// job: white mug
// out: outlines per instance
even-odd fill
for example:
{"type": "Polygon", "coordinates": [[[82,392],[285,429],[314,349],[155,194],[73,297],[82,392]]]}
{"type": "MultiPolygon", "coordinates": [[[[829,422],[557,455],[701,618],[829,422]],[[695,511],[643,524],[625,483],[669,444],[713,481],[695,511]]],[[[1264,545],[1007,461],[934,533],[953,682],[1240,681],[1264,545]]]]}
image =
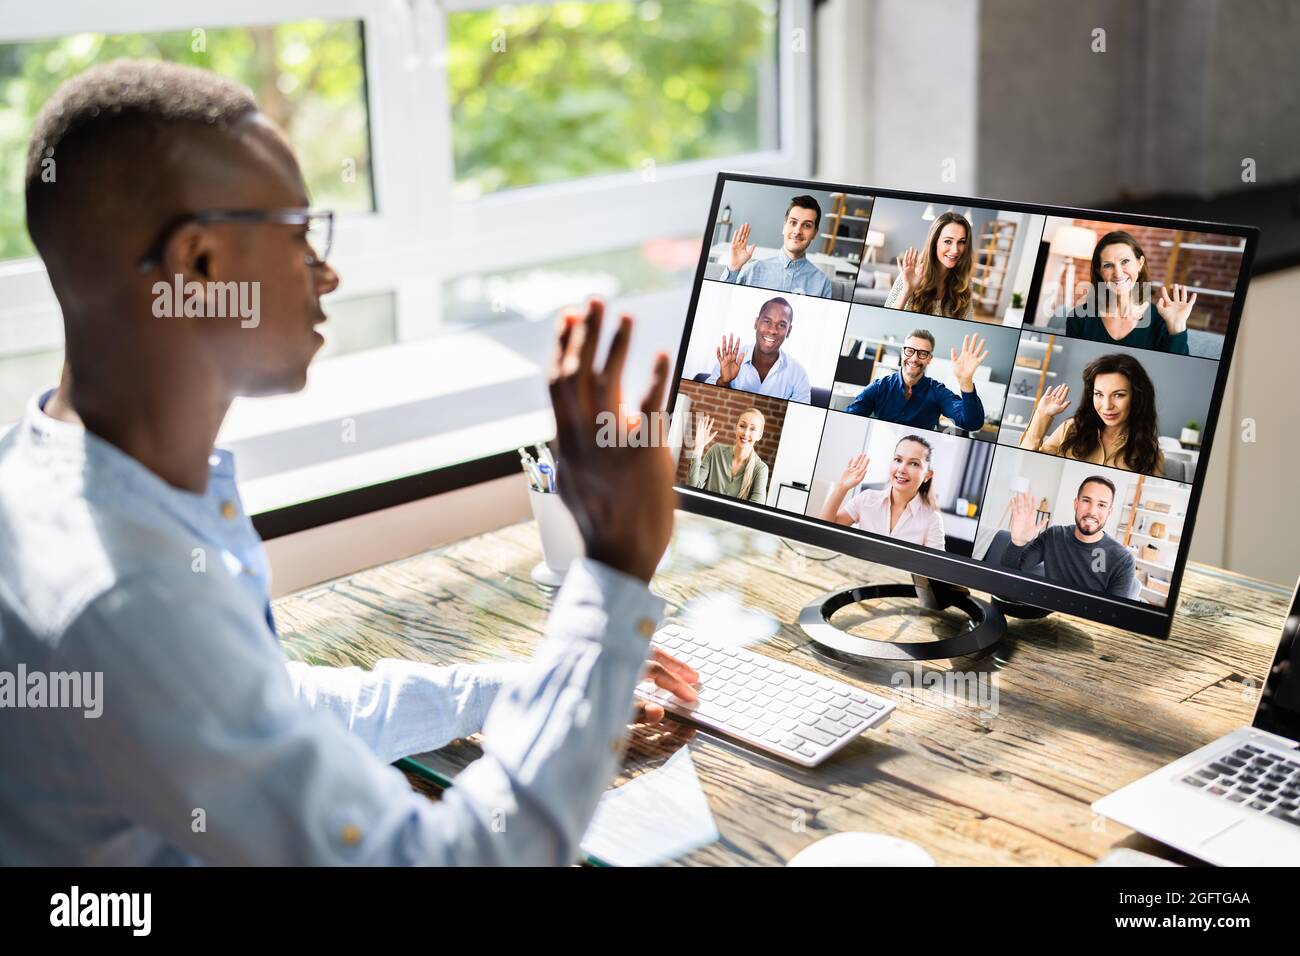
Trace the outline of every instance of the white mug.
{"type": "Polygon", "coordinates": [[[542,493],[529,488],[531,506],[540,535],[543,558],[532,570],[531,575],[536,583],[549,587],[557,587],[562,584],[570,564],[585,553],[580,531],[574,518],[557,493],[542,493]]]}

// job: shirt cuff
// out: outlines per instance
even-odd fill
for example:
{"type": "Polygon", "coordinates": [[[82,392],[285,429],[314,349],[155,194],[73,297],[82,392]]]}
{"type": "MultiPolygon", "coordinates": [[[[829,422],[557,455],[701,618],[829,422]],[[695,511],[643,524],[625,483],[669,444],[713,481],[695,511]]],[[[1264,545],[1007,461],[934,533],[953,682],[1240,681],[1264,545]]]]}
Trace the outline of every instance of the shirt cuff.
{"type": "Polygon", "coordinates": [[[571,610],[578,614],[603,613],[606,619],[603,629],[565,628],[560,634],[574,633],[599,636],[604,644],[625,644],[642,654],[663,616],[665,601],[652,593],[645,581],[590,558],[582,557],[572,563],[551,613],[552,618],[561,618],[571,610]]]}

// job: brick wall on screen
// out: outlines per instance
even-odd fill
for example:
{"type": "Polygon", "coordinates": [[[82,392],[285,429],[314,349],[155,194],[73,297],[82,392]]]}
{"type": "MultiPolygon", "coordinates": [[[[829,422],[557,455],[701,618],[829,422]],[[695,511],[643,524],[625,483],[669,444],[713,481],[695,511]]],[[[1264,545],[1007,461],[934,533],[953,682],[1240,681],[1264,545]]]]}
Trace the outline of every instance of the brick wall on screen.
{"type": "MultiPolygon", "coordinates": [[[[743,391],[683,380],[679,391],[691,398],[691,414],[693,419],[704,413],[712,417],[717,434],[714,443],[733,444],[735,424],[740,415],[749,408],[757,408],[765,417],[764,436],[755,446],[761,460],[772,469],[787,407],[787,401],[743,391]]],[[[690,460],[683,454],[678,467],[677,484],[688,485],[690,460]]]]}
{"type": "MultiPolygon", "coordinates": [[[[1183,284],[1231,292],[1235,289],[1242,262],[1240,253],[1180,249],[1176,265],[1177,276],[1168,275],[1168,264],[1171,248],[1159,244],[1173,239],[1173,230],[1089,220],[1074,220],[1075,225],[1093,230],[1100,237],[1116,228],[1128,231],[1141,245],[1147,260],[1149,276],[1153,284],[1183,284]]],[[[1190,327],[1222,333],[1227,331],[1232,304],[1232,297],[1198,295],[1190,321],[1190,327]]],[[[1186,244],[1230,245],[1239,242],[1235,237],[1195,232],[1181,232],[1181,243],[1186,244]]],[[[1087,281],[1090,266],[1088,260],[1077,260],[1076,270],[1082,281],[1087,281]]]]}

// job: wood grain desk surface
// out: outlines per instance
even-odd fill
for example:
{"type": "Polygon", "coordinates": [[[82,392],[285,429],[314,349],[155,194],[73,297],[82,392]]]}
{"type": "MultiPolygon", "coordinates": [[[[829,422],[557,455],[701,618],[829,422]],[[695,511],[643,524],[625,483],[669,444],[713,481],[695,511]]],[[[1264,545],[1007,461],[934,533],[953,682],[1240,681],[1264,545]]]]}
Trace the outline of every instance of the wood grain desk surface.
{"type": "MultiPolygon", "coordinates": [[[[800,608],[824,592],[849,585],[911,579],[904,573],[841,555],[822,562],[798,553],[775,537],[681,512],[668,561],[652,583],[673,618],[691,602],[729,592],[744,605],[773,619],[774,635],[749,649],[858,685],[898,703],[893,718],[812,770],[783,763],[672,718],[655,727],[633,729],[621,782],[661,764],[680,747],[688,746],[722,839],[678,862],[703,865],[782,864],[807,844],[834,831],[884,832],[919,843],[942,865],[1089,864],[1116,845],[1151,850],[1149,841],[1091,813],[1090,802],[1250,720],[1261,683],[1274,653],[1290,594],[1280,587],[1196,564],[1188,568],[1171,636],[1164,642],[1062,615],[1011,623],[1009,635],[990,657],[918,664],[843,665],[815,652],[795,622],[800,608]],[[924,674],[955,669],[987,678],[984,707],[971,695],[948,695],[925,684],[924,674]]],[[[289,595],[273,608],[287,657],[318,663],[368,667],[385,656],[445,664],[530,656],[542,633],[551,598],[528,577],[540,554],[535,527],[529,521],[289,595]]],[[[963,617],[922,611],[899,601],[876,609],[855,605],[835,618],[862,636],[949,634],[963,617]]],[[[415,759],[450,777],[482,752],[473,738],[415,759]]]]}

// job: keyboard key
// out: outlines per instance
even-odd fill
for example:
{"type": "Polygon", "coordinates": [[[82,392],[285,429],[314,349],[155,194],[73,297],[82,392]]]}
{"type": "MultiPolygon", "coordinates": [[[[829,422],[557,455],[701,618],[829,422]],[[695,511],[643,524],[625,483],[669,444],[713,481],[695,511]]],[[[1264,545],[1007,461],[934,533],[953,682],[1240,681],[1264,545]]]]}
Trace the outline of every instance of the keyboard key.
{"type": "Polygon", "coordinates": [[[1280,805],[1268,811],[1269,815],[1295,825],[1300,825],[1300,817],[1283,810],[1280,805]]]}
{"type": "Polygon", "coordinates": [[[853,703],[848,706],[847,711],[848,713],[864,719],[869,719],[875,716],[880,708],[871,707],[867,705],[858,703],[853,703]]]}
{"type": "Polygon", "coordinates": [[[1198,787],[1205,787],[1207,784],[1205,780],[1198,777],[1189,775],[1189,776],[1184,777],[1182,782],[1198,787]]]}
{"type": "Polygon", "coordinates": [[[853,727],[837,721],[829,720],[823,716],[816,724],[817,728],[825,731],[837,737],[847,734],[853,727]]]}
{"type": "Polygon", "coordinates": [[[799,736],[815,742],[823,746],[828,746],[835,742],[836,738],[820,729],[805,725],[801,725],[795,729],[794,733],[799,736]]]}

